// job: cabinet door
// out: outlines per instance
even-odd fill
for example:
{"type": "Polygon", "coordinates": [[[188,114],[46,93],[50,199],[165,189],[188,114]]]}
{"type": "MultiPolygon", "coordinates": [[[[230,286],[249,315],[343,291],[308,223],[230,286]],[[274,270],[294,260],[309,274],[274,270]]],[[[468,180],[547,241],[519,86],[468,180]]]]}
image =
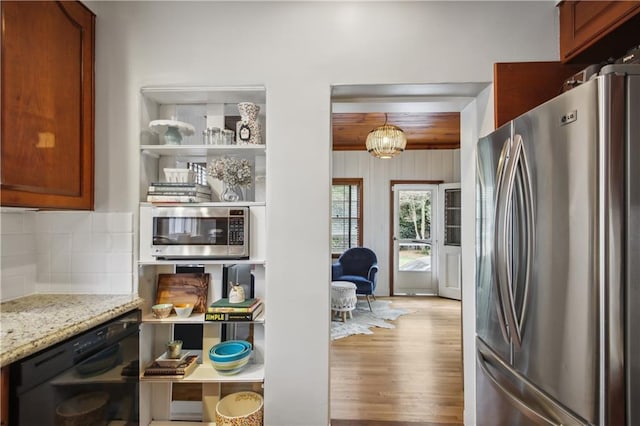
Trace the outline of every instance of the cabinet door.
{"type": "Polygon", "coordinates": [[[10,389],[9,378],[9,366],[1,367],[0,374],[0,397],[1,401],[0,412],[0,426],[9,426],[9,393],[10,389]]]}
{"type": "Polygon", "coordinates": [[[564,1],[559,4],[560,28],[560,52],[562,62],[568,62],[597,63],[612,58],[618,58],[635,45],[640,44],[640,32],[637,27],[640,23],[640,2],[636,1],[564,1]]]}
{"type": "Polygon", "coordinates": [[[1,155],[1,205],[8,206],[83,209],[93,209],[94,113],[94,25],[95,15],[79,2],[23,1],[1,1],[2,35],[1,68],[2,72],[1,155]]]}
{"type": "Polygon", "coordinates": [[[519,62],[515,63],[494,63],[494,111],[495,127],[497,128],[522,114],[560,94],[565,80],[585,67],[580,65],[563,64],[559,62],[519,62]]]}

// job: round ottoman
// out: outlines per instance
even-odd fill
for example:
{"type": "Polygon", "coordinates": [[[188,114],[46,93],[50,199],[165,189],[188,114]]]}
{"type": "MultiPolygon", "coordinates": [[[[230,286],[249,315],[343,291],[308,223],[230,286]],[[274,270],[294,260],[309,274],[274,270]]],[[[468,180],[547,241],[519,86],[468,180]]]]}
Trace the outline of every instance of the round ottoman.
{"type": "Polygon", "coordinates": [[[350,282],[344,281],[333,281],[331,284],[331,303],[332,317],[336,315],[340,316],[343,322],[345,322],[347,314],[352,318],[352,312],[355,308],[357,300],[356,295],[356,285],[350,282]]]}

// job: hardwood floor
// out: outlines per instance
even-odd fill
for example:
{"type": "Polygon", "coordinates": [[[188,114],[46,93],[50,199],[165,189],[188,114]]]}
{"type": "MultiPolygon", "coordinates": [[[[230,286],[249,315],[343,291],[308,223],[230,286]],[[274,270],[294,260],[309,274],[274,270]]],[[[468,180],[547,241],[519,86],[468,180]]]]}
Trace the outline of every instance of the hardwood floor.
{"type": "Polygon", "coordinates": [[[333,341],[330,348],[331,378],[330,390],[332,426],[408,426],[463,425],[463,383],[461,325],[461,302],[433,297],[393,297],[380,299],[392,300],[394,307],[407,309],[414,312],[394,320],[395,329],[373,328],[373,335],[356,335],[333,341]]]}

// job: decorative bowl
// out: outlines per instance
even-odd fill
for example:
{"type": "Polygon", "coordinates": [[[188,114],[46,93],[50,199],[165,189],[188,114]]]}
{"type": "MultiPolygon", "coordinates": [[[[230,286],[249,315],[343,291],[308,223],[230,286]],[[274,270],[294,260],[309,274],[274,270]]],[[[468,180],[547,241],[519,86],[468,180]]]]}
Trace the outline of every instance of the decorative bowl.
{"type": "Polygon", "coordinates": [[[163,303],[165,304],[161,304],[153,305],[151,309],[155,318],[160,319],[167,318],[170,314],[173,308],[173,304],[169,303],[163,303]]]}
{"type": "Polygon", "coordinates": [[[227,363],[219,363],[212,361],[213,368],[219,373],[217,374],[228,376],[237,374],[243,370],[249,362],[251,353],[249,353],[246,357],[239,360],[227,363]]]}
{"type": "Polygon", "coordinates": [[[250,354],[253,346],[248,342],[240,340],[231,340],[216,344],[209,350],[209,357],[211,361],[218,362],[229,362],[238,360],[243,358],[250,354]]]}
{"type": "Polygon", "coordinates": [[[209,358],[214,369],[221,375],[231,375],[236,374],[243,370],[248,363],[252,353],[252,347],[250,343],[245,341],[236,340],[234,341],[228,341],[220,343],[212,347],[209,352],[209,358]]]}
{"type": "Polygon", "coordinates": [[[263,397],[258,393],[246,391],[229,394],[216,403],[216,426],[233,426],[237,425],[250,426],[263,426],[263,410],[264,404],[263,397]]]}
{"type": "Polygon", "coordinates": [[[178,303],[173,306],[178,317],[183,318],[188,318],[191,314],[195,305],[188,303],[178,303]]]}
{"type": "Polygon", "coordinates": [[[166,181],[169,182],[190,183],[194,181],[195,176],[193,170],[181,168],[165,168],[163,169],[166,181]]]}
{"type": "Polygon", "coordinates": [[[191,124],[175,120],[166,120],[163,119],[159,120],[154,120],[149,123],[149,128],[154,132],[160,134],[164,134],[163,138],[160,143],[171,145],[179,145],[182,143],[183,135],[189,136],[195,134],[195,127],[191,124]]]}

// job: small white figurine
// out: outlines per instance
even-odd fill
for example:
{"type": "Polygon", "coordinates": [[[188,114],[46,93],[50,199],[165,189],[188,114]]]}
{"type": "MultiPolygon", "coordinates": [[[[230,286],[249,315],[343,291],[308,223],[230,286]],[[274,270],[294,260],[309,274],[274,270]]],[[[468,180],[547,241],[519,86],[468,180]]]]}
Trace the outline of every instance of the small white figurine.
{"type": "Polygon", "coordinates": [[[229,303],[240,303],[244,302],[245,298],[245,292],[243,287],[238,283],[235,284],[231,283],[231,288],[229,294],[229,303]]]}

